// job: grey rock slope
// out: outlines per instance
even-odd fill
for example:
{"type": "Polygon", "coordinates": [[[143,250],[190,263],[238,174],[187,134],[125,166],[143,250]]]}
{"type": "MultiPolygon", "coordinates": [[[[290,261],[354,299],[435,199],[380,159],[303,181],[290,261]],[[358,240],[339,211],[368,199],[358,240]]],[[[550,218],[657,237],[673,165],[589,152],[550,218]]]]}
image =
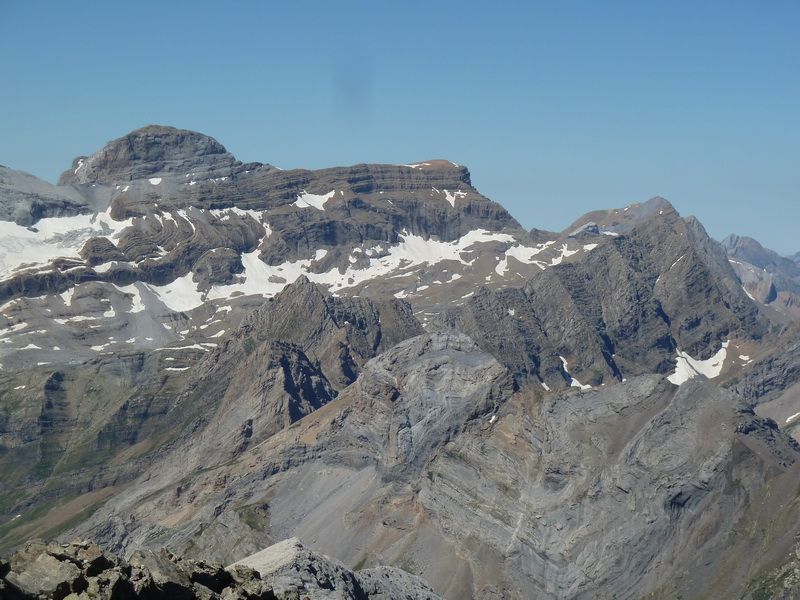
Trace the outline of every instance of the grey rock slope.
{"type": "Polygon", "coordinates": [[[327,377],[339,390],[353,382],[365,361],[402,340],[422,333],[422,328],[412,313],[409,303],[394,299],[383,301],[358,298],[339,298],[328,295],[320,287],[302,276],[277,296],[264,304],[246,318],[240,330],[240,335],[252,334],[254,340],[278,339],[291,341],[299,345],[319,362],[327,377]]]}
{"type": "Polygon", "coordinates": [[[749,237],[732,234],[724,239],[721,243],[730,257],[745,261],[757,267],[781,274],[792,279],[800,278],[800,267],[795,260],[780,256],[775,252],[762,246],[757,240],[749,237]]]}
{"type": "Polygon", "coordinates": [[[748,585],[750,575],[791,549],[800,521],[788,508],[793,492],[771,493],[795,477],[800,449],[770,422],[755,417],[741,398],[699,378],[677,388],[658,376],[639,376],[619,386],[543,397],[515,390],[510,374],[463,335],[438,334],[411,338],[366,364],[360,378],[334,401],[241,455],[236,462],[180,478],[180,494],[175,493],[177,473],[167,460],[95,514],[79,530],[126,554],[139,546],[159,545],[227,561],[278,538],[297,535],[315,549],[353,565],[395,564],[420,575],[447,597],[635,598],[651,593],[667,597],[727,597],[748,585]],[[744,547],[763,534],[770,548],[763,556],[745,552],[736,559],[741,575],[722,578],[722,567],[730,560],[728,548],[744,547]],[[766,497],[783,522],[767,534],[750,529],[766,497]]]}
{"type": "MultiPolygon", "coordinates": [[[[238,480],[236,487],[255,504],[248,508],[238,507],[233,494],[220,506],[212,507],[204,501],[227,485],[200,492],[206,482],[183,482],[176,497],[175,488],[185,477],[186,450],[181,449],[161,460],[159,467],[142,476],[148,483],[132,487],[129,494],[119,495],[90,526],[94,537],[120,551],[134,547],[147,539],[161,539],[167,545],[173,544],[212,552],[217,559],[234,560],[237,552],[260,549],[272,541],[271,532],[247,526],[246,522],[259,523],[270,519],[269,503],[258,502],[258,486],[273,483],[265,480],[263,475],[280,473],[295,463],[306,464],[306,454],[315,455],[332,466],[327,475],[317,474],[320,485],[348,486],[346,473],[381,473],[373,485],[407,486],[417,478],[419,470],[445,441],[458,433],[469,420],[491,413],[513,390],[513,383],[505,370],[466,337],[444,334],[411,338],[366,364],[364,374],[334,401],[320,410],[330,416],[342,409],[354,415],[327,431],[318,433],[331,441],[310,445],[291,443],[285,455],[272,457],[265,463],[256,458],[257,469],[242,473],[226,465],[224,482],[238,480]],[[155,521],[127,517],[131,504],[143,508],[142,498],[148,496],[159,504],[164,500],[173,505],[174,514],[184,514],[172,528],[155,521]],[[180,509],[188,499],[192,499],[186,510],[180,509]],[[240,487],[242,475],[250,482],[240,487]],[[228,537],[231,533],[237,537],[235,545],[228,537]],[[168,499],[159,492],[170,490],[168,499]]],[[[252,446],[238,459],[249,463],[250,456],[271,447],[273,436],[261,444],[252,446]]],[[[291,509],[300,518],[304,505],[296,503],[291,509]]],[[[313,502],[316,495],[312,490],[306,499],[313,502]]]]}
{"type": "Polygon", "coordinates": [[[751,404],[759,415],[773,420],[796,439],[800,441],[800,363],[800,337],[796,324],[781,333],[769,347],[763,349],[756,355],[749,357],[747,368],[734,382],[734,388],[745,400],[751,404]]]}

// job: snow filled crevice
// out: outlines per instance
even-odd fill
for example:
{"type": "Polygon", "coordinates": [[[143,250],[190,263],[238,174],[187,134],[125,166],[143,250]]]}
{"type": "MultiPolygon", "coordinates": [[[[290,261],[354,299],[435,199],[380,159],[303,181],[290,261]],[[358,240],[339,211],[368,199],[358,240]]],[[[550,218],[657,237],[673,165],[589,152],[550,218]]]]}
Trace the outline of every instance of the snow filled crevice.
{"type": "Polygon", "coordinates": [[[592,385],[584,385],[575,378],[569,373],[567,360],[563,356],[559,356],[562,363],[563,370],[567,377],[570,383],[570,386],[578,388],[584,390],[592,389],[592,385]]]}
{"type": "Polygon", "coordinates": [[[721,372],[726,358],[729,341],[725,341],[718,352],[711,357],[705,360],[698,360],[694,359],[688,354],[678,349],[675,372],[666,378],[675,385],[681,385],[687,381],[699,375],[704,376],[709,379],[716,378],[721,372]]]}
{"type": "Polygon", "coordinates": [[[460,191],[451,192],[446,189],[441,190],[445,195],[446,199],[454,209],[455,208],[456,198],[465,198],[468,193],[460,191]]]}

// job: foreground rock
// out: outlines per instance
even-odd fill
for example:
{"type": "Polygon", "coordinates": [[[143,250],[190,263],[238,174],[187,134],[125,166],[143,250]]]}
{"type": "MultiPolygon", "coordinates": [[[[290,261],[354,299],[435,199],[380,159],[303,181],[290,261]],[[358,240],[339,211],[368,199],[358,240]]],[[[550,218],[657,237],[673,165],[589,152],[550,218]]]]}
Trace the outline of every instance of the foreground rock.
{"type": "Polygon", "coordinates": [[[383,567],[356,573],[325,557],[306,550],[296,538],[277,544],[226,568],[196,560],[180,558],[165,550],[135,552],[127,562],[105,552],[92,542],[79,541],[63,544],[30,541],[7,562],[0,560],[0,598],[15,600],[41,599],[70,600],[94,598],[119,600],[145,598],[149,600],[169,599],[284,600],[304,598],[311,600],[332,598],[343,599],[432,599],[439,598],[420,579],[397,569],[383,567]]]}
{"type": "Polygon", "coordinates": [[[385,599],[440,598],[423,582],[417,577],[399,569],[388,567],[380,567],[354,572],[349,570],[339,563],[306,549],[296,537],[278,543],[231,565],[228,570],[252,570],[269,582],[278,597],[289,597],[298,591],[310,598],[376,598],[385,599]]]}

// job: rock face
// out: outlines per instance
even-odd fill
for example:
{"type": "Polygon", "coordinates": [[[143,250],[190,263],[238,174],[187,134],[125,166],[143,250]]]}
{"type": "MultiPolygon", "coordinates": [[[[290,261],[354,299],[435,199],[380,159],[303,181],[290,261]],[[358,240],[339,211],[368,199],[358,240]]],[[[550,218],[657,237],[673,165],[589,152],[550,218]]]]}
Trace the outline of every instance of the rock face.
{"type": "Polygon", "coordinates": [[[205,562],[178,557],[167,551],[139,551],[126,561],[105,552],[92,542],[82,541],[60,544],[32,541],[12,556],[9,563],[0,562],[0,594],[9,600],[115,599],[130,600],[220,599],[233,600],[290,600],[303,597],[312,600],[340,599],[355,600],[402,598],[410,600],[434,600],[439,597],[419,579],[397,569],[386,568],[355,573],[323,556],[304,550],[297,540],[288,540],[227,568],[205,562]]]}
{"type": "Polygon", "coordinates": [[[242,164],[208,135],[153,125],[131,133],[73,164],[55,187],[18,172],[0,173],[0,301],[0,553],[9,554],[30,539],[87,537],[125,558],[117,559],[89,547],[33,545],[0,569],[5,596],[36,583],[49,596],[123,594],[147,582],[150,597],[332,597],[375,598],[432,597],[431,591],[408,573],[422,576],[444,598],[763,597],[791,579],[800,524],[796,483],[800,464],[800,374],[797,324],[787,283],[792,266],[742,239],[714,242],[695,218],[682,218],[664,198],[587,214],[562,232],[525,231],[504,209],[474,189],[467,168],[445,161],[284,171],[263,163],[242,164]],[[226,570],[204,561],[253,564],[226,570]]]}
{"type": "Polygon", "coordinates": [[[302,276],[274,298],[263,305],[246,318],[238,335],[252,335],[255,342],[267,339],[284,340],[297,344],[317,360],[336,389],[341,389],[353,382],[365,361],[402,340],[422,333],[422,328],[412,313],[410,305],[402,300],[375,301],[358,298],[338,298],[329,296],[317,285],[302,276]]]}
{"type": "MultiPolygon", "coordinates": [[[[508,372],[461,334],[434,334],[409,339],[365,364],[362,376],[333,402],[243,453],[235,462],[183,478],[178,498],[173,491],[177,474],[168,459],[141,479],[136,488],[115,498],[78,530],[124,552],[151,542],[228,561],[235,546],[240,551],[292,533],[313,541],[313,547],[348,564],[400,563],[424,578],[447,597],[560,598],[627,597],[659,592],[667,596],[726,597],[749,582],[745,574],[763,569],[771,557],[740,554],[741,578],[718,577],[729,555],[717,549],[750,545],[753,538],[740,532],[737,523],[759,518],[761,497],[795,476],[800,450],[770,422],[755,417],[742,399],[707,380],[695,379],[677,388],[658,375],[641,376],[616,386],[542,397],[516,390],[508,372]],[[666,571],[652,568],[658,563],[675,565],[666,571]],[[676,580],[673,567],[685,575],[676,580]],[[183,515],[177,524],[170,515],[183,515]]],[[[800,527],[800,519],[783,512],[785,490],[769,504],[791,521],[790,531],[800,527]]],[[[782,547],[785,532],[776,535],[775,553],[782,547]]]]}
{"type": "Polygon", "coordinates": [[[563,387],[574,380],[588,386],[646,373],[668,373],[673,370],[676,348],[704,359],[716,352],[725,339],[736,334],[757,338],[766,334],[767,324],[737,284],[735,274],[698,223],[681,219],[673,210],[630,226],[625,236],[618,237],[596,249],[580,262],[558,265],[533,278],[524,289],[480,290],[461,307],[450,311],[445,318],[446,324],[459,327],[505,364],[521,380],[541,381],[549,388],[563,387]]]}
{"type": "MultiPolygon", "coordinates": [[[[542,241],[536,243],[502,207],[479,194],[471,184],[468,170],[443,160],[416,165],[359,165],[310,171],[282,171],[268,165],[239,163],[215,141],[201,134],[161,127],[147,127],[114,141],[90,157],[77,160],[58,187],[78,204],[23,218],[25,224],[37,221],[33,229],[6,222],[0,250],[0,301],[4,306],[2,325],[32,324],[14,331],[15,344],[0,348],[0,362],[11,369],[38,362],[63,362],[77,355],[88,359],[100,347],[112,351],[152,349],[193,336],[173,330],[174,321],[224,310],[236,321],[302,275],[334,292],[378,298],[418,296],[438,302],[438,289],[457,299],[485,278],[518,281],[544,267],[510,256],[541,256],[544,265],[563,256],[542,241]],[[70,302],[89,286],[99,286],[116,307],[113,325],[106,319],[80,325],[70,319],[88,317],[93,307],[70,302]],[[502,270],[485,251],[511,252],[502,270]],[[56,337],[58,351],[18,353],[40,349],[56,337]],[[146,335],[136,335],[145,316],[149,321],[146,335]]],[[[28,205],[14,199],[29,188],[57,189],[42,181],[9,178],[7,218],[30,212],[28,205]]],[[[576,256],[585,251],[573,241],[576,256]]],[[[202,335],[199,326],[185,331],[202,335]]]]}
{"type": "MultiPolygon", "coordinates": [[[[272,503],[257,499],[264,497],[263,484],[273,485],[268,473],[283,476],[293,467],[312,468],[307,459],[317,456],[330,466],[325,475],[317,474],[322,499],[329,493],[324,486],[340,486],[354,473],[377,473],[387,485],[407,485],[419,478],[419,472],[443,444],[462,430],[467,422],[489,415],[514,391],[513,381],[502,367],[467,338],[453,334],[434,334],[413,337],[365,364],[363,375],[334,401],[309,416],[322,413],[320,429],[301,441],[294,439],[299,430],[291,427],[259,444],[253,444],[236,459],[247,462],[253,454],[276,444],[287,451],[265,463],[257,458],[258,469],[215,471],[202,462],[210,478],[182,483],[175,478],[197,451],[194,446],[182,447],[159,460],[159,466],[146,476],[150,483],[112,501],[116,505],[87,526],[102,543],[120,552],[135,546],[140,539],[161,537],[169,547],[201,547],[217,560],[230,561],[240,558],[242,552],[266,547],[276,533],[245,525],[271,521],[272,503]],[[166,527],[146,519],[124,517],[133,505],[144,510],[141,497],[147,490],[171,490],[169,497],[151,496],[161,510],[165,508],[185,515],[175,527],[166,527]],[[219,506],[215,496],[225,488],[229,498],[219,506]],[[250,498],[247,509],[237,504],[240,497],[250,498]],[[216,523],[205,522],[211,513],[217,513],[216,523]],[[236,545],[226,537],[236,531],[236,545]],[[344,409],[346,419],[334,418],[344,409]],[[204,533],[197,538],[198,526],[204,533]]],[[[318,494],[311,492],[303,502],[314,501],[318,494]]],[[[295,498],[293,511],[302,510],[302,504],[295,498]]]]}

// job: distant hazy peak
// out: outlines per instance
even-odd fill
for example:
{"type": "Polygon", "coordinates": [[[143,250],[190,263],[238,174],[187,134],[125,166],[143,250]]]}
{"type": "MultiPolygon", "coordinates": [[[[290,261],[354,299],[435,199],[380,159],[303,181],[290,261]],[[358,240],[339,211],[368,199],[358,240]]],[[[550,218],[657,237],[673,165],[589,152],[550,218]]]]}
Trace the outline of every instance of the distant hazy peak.
{"type": "Polygon", "coordinates": [[[678,213],[670,202],[660,196],[656,196],[642,203],[633,203],[621,208],[614,208],[603,210],[596,210],[583,215],[565,230],[572,236],[588,227],[594,230],[612,233],[620,233],[626,231],[636,224],[656,216],[678,217],[678,213]]]}
{"type": "Polygon", "coordinates": [[[776,252],[763,246],[760,242],[751,237],[732,234],[723,239],[721,244],[729,256],[740,259],[760,268],[771,270],[777,269],[792,277],[800,276],[800,268],[797,263],[800,253],[788,258],[780,255],[776,252]]]}

